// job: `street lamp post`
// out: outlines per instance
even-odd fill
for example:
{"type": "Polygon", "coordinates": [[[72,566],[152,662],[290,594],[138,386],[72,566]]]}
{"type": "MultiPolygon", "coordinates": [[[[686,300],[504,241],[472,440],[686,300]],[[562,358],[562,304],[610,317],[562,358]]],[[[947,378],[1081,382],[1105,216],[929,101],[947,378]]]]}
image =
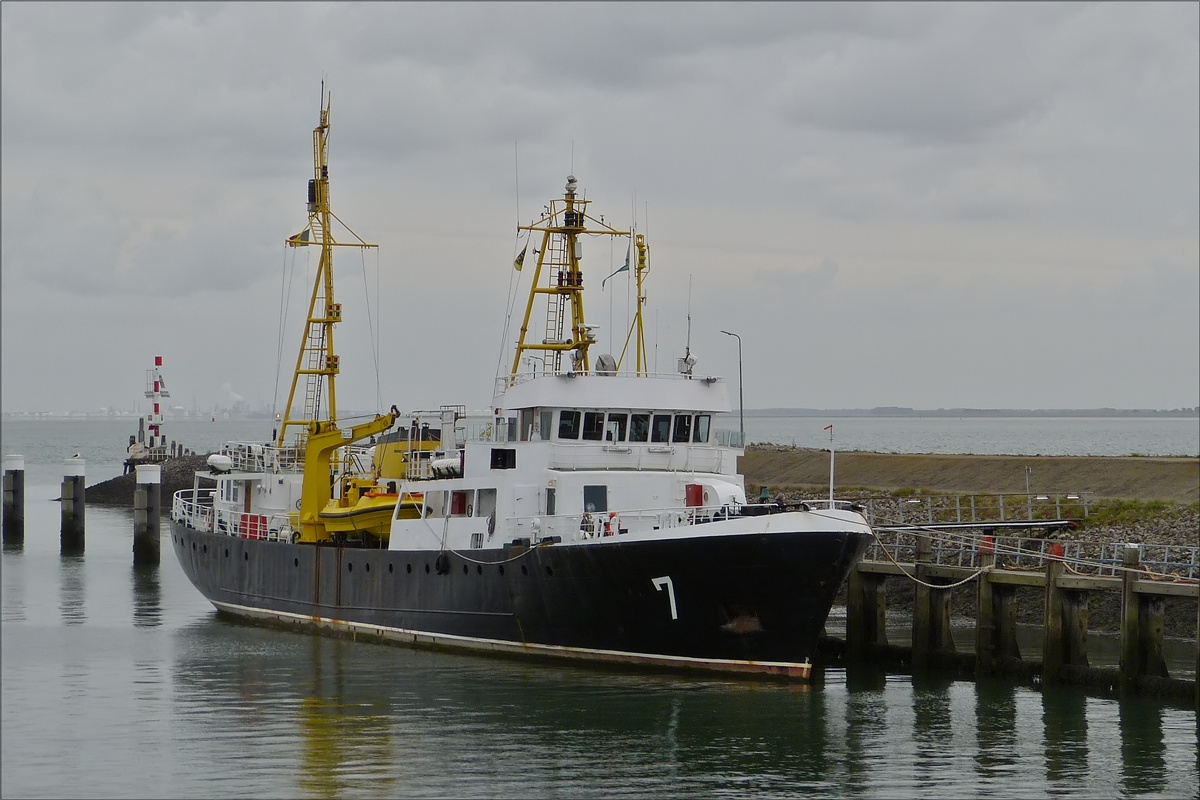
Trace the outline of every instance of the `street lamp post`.
{"type": "Polygon", "coordinates": [[[742,345],[740,335],[721,329],[721,333],[735,337],[738,343],[739,365],[739,425],[741,442],[740,446],[744,448],[746,444],[744,430],[744,404],[742,374],[742,345]]]}

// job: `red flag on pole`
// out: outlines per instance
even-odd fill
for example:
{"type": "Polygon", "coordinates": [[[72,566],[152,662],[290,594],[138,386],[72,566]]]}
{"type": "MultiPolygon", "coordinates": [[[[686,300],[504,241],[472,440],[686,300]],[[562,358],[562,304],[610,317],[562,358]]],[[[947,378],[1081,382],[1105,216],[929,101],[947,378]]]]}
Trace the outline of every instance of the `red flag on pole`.
{"type": "Polygon", "coordinates": [[[829,430],[833,428],[833,425],[831,424],[827,426],[825,426],[824,430],[829,430]]]}

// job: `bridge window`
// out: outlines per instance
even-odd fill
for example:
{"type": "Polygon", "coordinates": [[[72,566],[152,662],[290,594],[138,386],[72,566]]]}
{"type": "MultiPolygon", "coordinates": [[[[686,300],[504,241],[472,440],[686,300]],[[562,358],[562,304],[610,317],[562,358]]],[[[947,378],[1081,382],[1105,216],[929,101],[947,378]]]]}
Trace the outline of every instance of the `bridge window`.
{"type": "Polygon", "coordinates": [[[494,470],[497,469],[514,469],[516,466],[516,450],[505,448],[492,448],[491,453],[490,468],[494,470]]]}
{"type": "Polygon", "coordinates": [[[444,516],[444,506],[446,493],[443,491],[424,492],[424,516],[428,518],[440,518],[444,516]]]}
{"type": "Polygon", "coordinates": [[[672,441],[686,443],[690,441],[691,437],[692,417],[688,414],[677,414],[674,418],[674,427],[672,441]]]}
{"type": "Polygon", "coordinates": [[[558,439],[565,439],[574,440],[579,438],[580,430],[580,422],[581,412],[577,411],[563,410],[560,415],[558,434],[558,439]]]}
{"type": "Polygon", "coordinates": [[[704,443],[708,442],[709,438],[710,424],[711,416],[706,414],[700,414],[695,416],[695,425],[693,431],[692,442],[704,443]]]}
{"type": "Polygon", "coordinates": [[[650,424],[650,414],[645,414],[633,413],[631,419],[629,437],[629,442],[647,442],[650,424]]]}
{"type": "Polygon", "coordinates": [[[594,440],[598,441],[602,439],[603,435],[604,420],[605,416],[604,412],[585,412],[583,416],[582,438],[585,440],[594,440]]]}
{"type": "Polygon", "coordinates": [[[540,428],[539,435],[542,440],[550,440],[552,436],[553,424],[553,411],[547,410],[542,410],[539,412],[540,420],[540,428]]]}
{"type": "Polygon", "coordinates": [[[625,433],[627,425],[628,415],[624,413],[609,413],[605,438],[609,441],[620,442],[625,440],[625,433]]]}
{"type": "Polygon", "coordinates": [[[657,414],[653,416],[651,434],[651,441],[657,443],[665,443],[670,441],[671,414],[657,414]]]}

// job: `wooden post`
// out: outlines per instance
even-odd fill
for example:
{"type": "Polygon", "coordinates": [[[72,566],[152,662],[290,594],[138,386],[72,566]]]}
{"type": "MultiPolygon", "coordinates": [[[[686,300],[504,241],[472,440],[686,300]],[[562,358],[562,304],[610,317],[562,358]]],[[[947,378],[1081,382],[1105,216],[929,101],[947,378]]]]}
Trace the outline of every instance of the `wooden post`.
{"type": "Polygon", "coordinates": [[[60,553],[64,555],[82,554],[84,550],[85,508],[85,463],[83,458],[76,456],[65,459],[64,476],[62,486],[61,503],[60,553]]]}
{"type": "Polygon", "coordinates": [[[1123,557],[1121,615],[1121,648],[1120,669],[1123,688],[1131,691],[1136,685],[1143,672],[1139,626],[1140,619],[1139,598],[1134,589],[1139,561],[1139,547],[1131,543],[1125,546],[1123,557]]]}
{"type": "Polygon", "coordinates": [[[141,465],[136,466],[137,482],[134,498],[134,523],[133,560],[135,565],[158,565],[160,561],[161,493],[161,466],[157,464],[141,465]]]}
{"type": "Polygon", "coordinates": [[[993,655],[994,661],[1002,659],[1008,660],[1012,659],[1020,660],[1021,656],[1017,640],[1017,620],[1016,587],[1011,585],[993,584],[993,605],[995,625],[994,651],[993,655]]]}
{"type": "Polygon", "coordinates": [[[1090,594],[1085,590],[1060,590],[1062,613],[1064,664],[1070,667],[1089,667],[1087,641],[1089,622],[1088,600],[1090,594]]]}
{"type": "Polygon", "coordinates": [[[931,648],[931,618],[930,589],[925,584],[927,580],[927,567],[931,558],[931,538],[925,534],[915,534],[916,548],[914,570],[917,581],[914,587],[914,599],[912,625],[912,665],[915,670],[928,667],[931,648]]]}
{"type": "Polygon", "coordinates": [[[1143,675],[1168,679],[1169,676],[1163,652],[1163,639],[1165,632],[1165,597],[1158,595],[1139,596],[1139,646],[1143,675]]]}
{"type": "Polygon", "coordinates": [[[869,660],[873,648],[887,644],[886,625],[886,595],[884,591],[886,576],[860,572],[856,567],[850,571],[848,587],[847,618],[847,661],[860,662],[869,660]]]}
{"type": "Polygon", "coordinates": [[[994,648],[996,628],[993,598],[993,587],[990,580],[990,573],[995,564],[994,539],[991,530],[985,530],[983,538],[978,548],[979,567],[983,570],[977,581],[976,661],[976,678],[990,677],[993,673],[995,653],[994,648]]]}
{"type": "Polygon", "coordinates": [[[1044,630],[1042,679],[1044,684],[1051,684],[1059,682],[1064,663],[1063,640],[1063,619],[1060,592],[1057,582],[1063,571],[1063,562],[1052,555],[1046,562],[1046,578],[1044,608],[1044,630]]]}
{"type": "Polygon", "coordinates": [[[23,547],[24,535],[24,457],[19,454],[4,455],[3,494],[3,544],[5,548],[19,549],[23,547]]]}

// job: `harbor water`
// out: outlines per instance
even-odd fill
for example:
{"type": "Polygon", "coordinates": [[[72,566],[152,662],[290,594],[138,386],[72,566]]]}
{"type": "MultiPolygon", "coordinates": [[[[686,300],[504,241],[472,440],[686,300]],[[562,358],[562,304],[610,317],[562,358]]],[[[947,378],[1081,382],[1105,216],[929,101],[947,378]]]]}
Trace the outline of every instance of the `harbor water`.
{"type": "MultiPolygon", "coordinates": [[[[78,452],[86,458],[88,485],[119,473],[129,421],[4,421],[2,451],[27,458],[24,548],[4,550],[0,564],[0,797],[677,797],[683,795],[745,797],[1197,797],[1200,780],[1196,712],[1190,707],[1138,698],[1113,699],[1064,688],[1047,693],[1020,686],[831,669],[812,686],[578,667],[418,650],[253,626],[223,618],[189,584],[167,547],[158,568],[132,567],[133,509],[90,506],[86,512],[86,552],[77,558],[59,555],[61,459],[78,452]]],[[[249,423],[214,423],[219,438],[263,438],[249,423]]],[[[177,426],[167,436],[202,452],[212,446],[177,426]]]]}

